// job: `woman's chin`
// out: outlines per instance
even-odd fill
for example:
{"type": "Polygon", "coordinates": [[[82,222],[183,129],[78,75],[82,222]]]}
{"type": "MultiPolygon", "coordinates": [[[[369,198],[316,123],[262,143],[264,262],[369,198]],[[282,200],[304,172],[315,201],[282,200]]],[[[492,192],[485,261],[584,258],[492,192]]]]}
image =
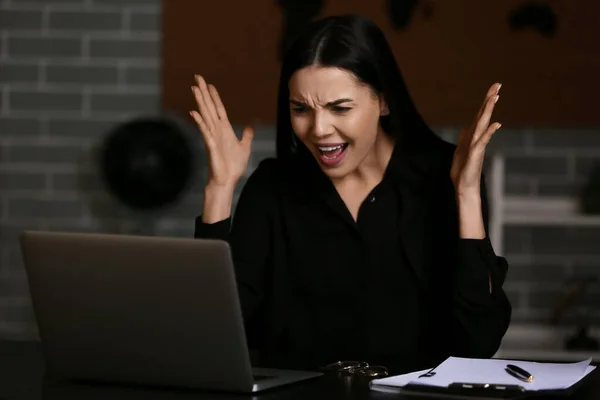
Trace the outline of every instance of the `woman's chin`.
{"type": "Polygon", "coordinates": [[[349,174],[350,170],[349,163],[350,159],[346,158],[343,162],[336,163],[335,165],[332,165],[324,163],[317,157],[316,158],[320,168],[326,176],[332,179],[339,179],[349,174]]]}

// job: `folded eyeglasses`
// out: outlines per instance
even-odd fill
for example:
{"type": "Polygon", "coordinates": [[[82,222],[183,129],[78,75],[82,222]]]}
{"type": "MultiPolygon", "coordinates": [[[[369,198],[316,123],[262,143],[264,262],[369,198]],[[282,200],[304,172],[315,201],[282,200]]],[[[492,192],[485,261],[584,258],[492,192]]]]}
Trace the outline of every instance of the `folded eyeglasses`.
{"type": "Polygon", "coordinates": [[[357,376],[364,378],[372,379],[386,377],[389,375],[388,368],[383,366],[375,365],[371,365],[367,362],[363,361],[339,361],[328,364],[320,369],[327,373],[336,373],[341,376],[357,376]]]}

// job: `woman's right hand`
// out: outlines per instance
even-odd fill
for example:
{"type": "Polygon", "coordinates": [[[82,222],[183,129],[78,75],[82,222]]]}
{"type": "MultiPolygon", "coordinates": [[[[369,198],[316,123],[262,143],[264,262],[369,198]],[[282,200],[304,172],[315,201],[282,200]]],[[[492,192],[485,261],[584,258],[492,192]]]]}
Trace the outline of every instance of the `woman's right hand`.
{"type": "Polygon", "coordinates": [[[213,85],[206,83],[202,76],[195,75],[196,85],[191,87],[199,110],[189,112],[198,126],[204,140],[209,160],[208,165],[208,181],[207,186],[213,187],[234,188],[241,177],[245,174],[251,151],[251,143],[254,136],[254,129],[250,127],[244,127],[242,134],[242,139],[238,139],[229,121],[224,107],[217,91],[213,85]]]}

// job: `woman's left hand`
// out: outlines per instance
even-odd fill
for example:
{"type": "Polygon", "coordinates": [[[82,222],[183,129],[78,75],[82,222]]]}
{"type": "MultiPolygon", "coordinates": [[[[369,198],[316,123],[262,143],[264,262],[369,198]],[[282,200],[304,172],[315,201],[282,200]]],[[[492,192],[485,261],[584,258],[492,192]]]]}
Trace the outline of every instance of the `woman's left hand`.
{"type": "Polygon", "coordinates": [[[500,128],[501,124],[496,122],[490,125],[490,120],[496,103],[499,97],[499,91],[502,84],[496,83],[491,86],[479,111],[477,116],[469,128],[461,130],[454,155],[451,170],[451,178],[458,196],[466,194],[479,194],[481,177],[485,151],[487,145],[496,131],[500,128]]]}

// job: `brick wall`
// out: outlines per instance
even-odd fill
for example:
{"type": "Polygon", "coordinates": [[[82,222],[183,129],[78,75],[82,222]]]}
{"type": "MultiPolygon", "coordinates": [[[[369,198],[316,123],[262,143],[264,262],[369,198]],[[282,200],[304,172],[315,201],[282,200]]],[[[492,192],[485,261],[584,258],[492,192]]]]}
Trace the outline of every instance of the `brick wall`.
{"type": "Polygon", "coordinates": [[[24,228],[90,231],[123,231],[135,223],[106,195],[94,169],[94,151],[104,134],[119,123],[138,116],[156,114],[160,104],[160,0],[61,0],[47,1],[11,0],[0,2],[0,200],[1,207],[0,222],[0,337],[30,337],[36,335],[20,253],[17,243],[17,233],[24,228]]]}
{"type": "MultiPolygon", "coordinates": [[[[95,151],[104,134],[121,122],[143,115],[157,115],[160,111],[160,0],[0,0],[0,338],[27,338],[37,336],[17,239],[18,232],[28,228],[39,229],[152,234],[170,236],[193,236],[193,217],[200,213],[203,173],[199,170],[193,186],[178,205],[164,213],[147,216],[135,215],[115,203],[106,193],[97,175],[94,161],[95,151]]],[[[599,227],[521,227],[507,227],[504,234],[506,255],[513,266],[506,287],[515,308],[515,321],[530,317],[543,322],[568,276],[574,273],[600,274],[599,227]]],[[[505,186],[509,193],[536,196],[576,193],[593,161],[600,159],[600,130],[529,130],[511,131],[504,127],[493,142],[493,150],[507,152],[508,178],[505,186]]],[[[257,133],[249,173],[259,160],[274,153],[273,129],[262,126],[257,133]]],[[[455,130],[440,127],[440,134],[452,140],[455,130]]],[[[599,290],[586,301],[600,304],[599,290]]],[[[594,316],[600,322],[600,311],[597,307],[594,316]]]]}

